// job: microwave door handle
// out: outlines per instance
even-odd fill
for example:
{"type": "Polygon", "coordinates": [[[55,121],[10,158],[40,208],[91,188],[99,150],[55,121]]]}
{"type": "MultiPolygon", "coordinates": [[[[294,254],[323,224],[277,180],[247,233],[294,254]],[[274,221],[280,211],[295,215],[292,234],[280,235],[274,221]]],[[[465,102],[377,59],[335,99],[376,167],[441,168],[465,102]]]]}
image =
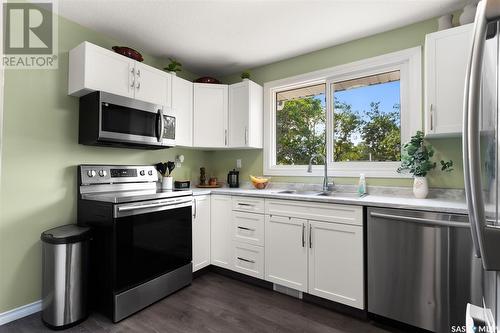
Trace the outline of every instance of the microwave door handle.
{"type": "Polygon", "coordinates": [[[484,0],[478,4],[473,31],[473,37],[466,72],[464,93],[463,132],[463,150],[465,191],[470,220],[472,238],[476,256],[480,258],[484,256],[483,231],[483,225],[485,220],[484,205],[482,193],[481,178],[481,159],[479,146],[480,142],[479,127],[479,106],[482,63],[484,50],[485,37],[487,26],[484,0]]]}
{"type": "Polygon", "coordinates": [[[157,137],[157,141],[161,143],[162,139],[164,128],[164,120],[163,116],[162,111],[163,110],[159,109],[157,115],[157,122],[156,127],[157,131],[156,135],[157,137]]]}

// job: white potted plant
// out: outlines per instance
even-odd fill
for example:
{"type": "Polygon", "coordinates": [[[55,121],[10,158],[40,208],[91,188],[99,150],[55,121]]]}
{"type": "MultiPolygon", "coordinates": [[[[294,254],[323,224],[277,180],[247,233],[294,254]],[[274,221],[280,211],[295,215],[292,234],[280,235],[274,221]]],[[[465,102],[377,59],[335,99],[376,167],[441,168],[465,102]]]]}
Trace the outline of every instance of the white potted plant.
{"type": "MultiPolygon", "coordinates": [[[[434,154],[434,149],[429,145],[424,145],[423,132],[419,131],[411,137],[410,141],[404,145],[401,158],[401,165],[397,170],[398,173],[402,173],[406,172],[412,174],[414,177],[413,191],[415,198],[422,199],[426,197],[428,193],[428,184],[426,176],[428,172],[436,167],[436,162],[432,162],[431,159],[434,154]]],[[[440,162],[442,171],[448,172],[452,171],[453,161],[446,161],[441,160],[440,162]]]]}

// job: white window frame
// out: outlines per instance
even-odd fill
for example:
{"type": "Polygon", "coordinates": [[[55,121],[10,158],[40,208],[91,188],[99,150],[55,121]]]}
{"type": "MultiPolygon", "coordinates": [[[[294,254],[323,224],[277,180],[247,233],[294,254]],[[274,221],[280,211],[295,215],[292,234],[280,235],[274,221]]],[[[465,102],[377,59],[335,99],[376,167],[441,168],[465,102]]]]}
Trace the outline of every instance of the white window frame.
{"type": "Polygon", "coordinates": [[[359,177],[359,173],[363,173],[368,177],[393,178],[407,178],[412,176],[395,172],[401,162],[333,162],[333,137],[328,133],[333,133],[333,122],[332,83],[396,70],[400,70],[400,85],[401,139],[403,143],[409,140],[417,131],[422,129],[422,85],[421,46],[416,47],[333,67],[270,82],[264,83],[264,143],[263,170],[265,175],[286,176],[322,176],[325,168],[321,165],[314,165],[311,173],[306,173],[306,167],[299,165],[276,165],[276,92],[322,83],[326,83],[327,141],[327,155],[329,176],[346,177],[359,177]]]}

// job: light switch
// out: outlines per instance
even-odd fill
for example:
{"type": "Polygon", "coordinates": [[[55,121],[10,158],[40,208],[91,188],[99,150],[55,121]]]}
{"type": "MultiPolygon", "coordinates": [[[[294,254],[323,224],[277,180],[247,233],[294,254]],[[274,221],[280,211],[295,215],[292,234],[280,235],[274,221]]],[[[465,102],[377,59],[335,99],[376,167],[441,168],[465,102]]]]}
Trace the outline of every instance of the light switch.
{"type": "Polygon", "coordinates": [[[237,159],[236,162],[236,168],[241,168],[242,166],[242,161],[241,159],[237,159]]]}

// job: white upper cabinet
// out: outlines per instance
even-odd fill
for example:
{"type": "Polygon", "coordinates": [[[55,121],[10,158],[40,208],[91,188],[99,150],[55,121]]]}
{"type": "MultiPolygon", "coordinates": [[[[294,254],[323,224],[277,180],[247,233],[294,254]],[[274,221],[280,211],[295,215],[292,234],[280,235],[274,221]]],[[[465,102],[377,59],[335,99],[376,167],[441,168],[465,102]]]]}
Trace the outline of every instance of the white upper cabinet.
{"type": "Polygon", "coordinates": [[[135,88],[134,73],[135,61],[111,51],[88,42],[83,42],[69,52],[69,69],[68,94],[75,96],[82,96],[93,91],[103,91],[123,96],[134,97],[135,88]]]}
{"type": "Polygon", "coordinates": [[[229,86],[229,148],[262,148],[263,134],[263,88],[259,85],[249,80],[245,80],[241,82],[229,86]]]}
{"type": "Polygon", "coordinates": [[[193,83],[189,81],[176,76],[172,74],[172,94],[171,92],[172,100],[172,112],[176,119],[176,145],[180,146],[191,147],[193,144],[193,83]]]}
{"type": "Polygon", "coordinates": [[[170,74],[141,63],[134,60],[118,54],[112,51],[87,42],[83,42],[69,52],[69,67],[68,94],[79,97],[94,91],[103,91],[122,96],[134,98],[144,101],[170,107],[170,74]]]}
{"type": "Polygon", "coordinates": [[[193,198],[192,241],[192,253],[193,257],[192,261],[193,265],[193,272],[210,265],[210,252],[211,248],[210,241],[210,233],[211,227],[210,212],[211,204],[209,195],[205,195],[201,196],[196,196],[193,198]]]}
{"type": "Polygon", "coordinates": [[[425,48],[425,130],[426,136],[449,136],[460,135],[462,131],[463,101],[466,68],[471,45],[472,31],[472,24],[470,24],[433,33],[426,35],[425,48]]]}
{"type": "Polygon", "coordinates": [[[194,90],[193,115],[194,119],[193,126],[193,146],[203,148],[224,148],[228,146],[228,85],[220,84],[212,84],[194,83],[194,90]]]}
{"type": "Polygon", "coordinates": [[[145,101],[169,107],[171,106],[170,92],[171,90],[171,74],[165,72],[147,65],[135,61],[135,98],[139,100],[145,101]]]}

